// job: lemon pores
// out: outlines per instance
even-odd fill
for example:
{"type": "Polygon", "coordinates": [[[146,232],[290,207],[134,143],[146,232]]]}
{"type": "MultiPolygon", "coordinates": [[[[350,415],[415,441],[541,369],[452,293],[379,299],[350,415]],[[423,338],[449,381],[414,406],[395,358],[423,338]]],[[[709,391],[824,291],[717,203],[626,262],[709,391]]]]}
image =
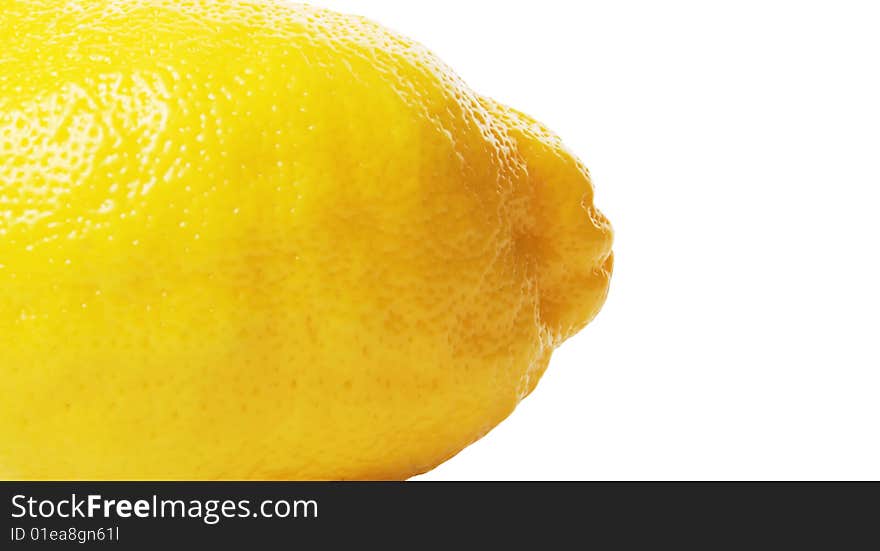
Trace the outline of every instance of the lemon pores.
{"type": "Polygon", "coordinates": [[[605,299],[612,264],[610,224],[593,206],[592,184],[583,165],[542,124],[474,93],[423,47],[363,18],[274,1],[5,0],[0,15],[0,479],[403,479],[437,466],[494,427],[535,387],[554,348],[594,318],[605,299]]]}

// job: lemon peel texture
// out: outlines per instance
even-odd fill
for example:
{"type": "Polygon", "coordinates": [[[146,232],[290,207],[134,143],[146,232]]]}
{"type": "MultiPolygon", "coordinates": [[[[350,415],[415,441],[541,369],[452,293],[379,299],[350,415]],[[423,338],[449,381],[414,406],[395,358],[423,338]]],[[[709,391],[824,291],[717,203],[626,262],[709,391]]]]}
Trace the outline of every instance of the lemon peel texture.
{"type": "Polygon", "coordinates": [[[474,93],[426,49],[365,19],[283,2],[247,0],[5,0],[0,11],[0,479],[402,479],[429,470],[485,434],[534,389],[556,347],[591,321],[605,300],[612,264],[612,229],[594,205],[589,173],[550,130],[528,117],[474,93]]]}

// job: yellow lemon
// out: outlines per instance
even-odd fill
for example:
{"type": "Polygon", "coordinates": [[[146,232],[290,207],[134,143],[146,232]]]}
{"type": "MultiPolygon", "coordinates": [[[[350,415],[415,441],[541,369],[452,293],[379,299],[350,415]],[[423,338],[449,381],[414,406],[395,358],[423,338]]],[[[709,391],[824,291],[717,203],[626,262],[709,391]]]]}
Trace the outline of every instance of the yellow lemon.
{"type": "Polygon", "coordinates": [[[586,168],[542,124],[474,93],[426,49],[365,19],[277,1],[239,0],[4,0],[0,19],[0,479],[403,479],[433,468],[496,426],[537,385],[554,348],[591,321],[605,300],[611,269],[612,228],[595,207],[586,168]]]}

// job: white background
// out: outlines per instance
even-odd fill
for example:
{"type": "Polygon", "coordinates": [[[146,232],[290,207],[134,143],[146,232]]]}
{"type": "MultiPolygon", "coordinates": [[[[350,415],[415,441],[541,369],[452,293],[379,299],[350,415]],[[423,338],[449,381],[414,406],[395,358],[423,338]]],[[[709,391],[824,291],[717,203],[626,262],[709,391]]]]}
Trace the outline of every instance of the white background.
{"type": "Polygon", "coordinates": [[[591,169],[597,189],[596,202],[615,224],[617,265],[608,302],[596,322],[558,351],[539,389],[498,429],[421,480],[792,479],[880,479],[880,287],[878,206],[880,182],[880,6],[870,2],[723,2],[437,1],[323,0],[320,5],[369,16],[428,45],[477,90],[534,115],[558,132],[591,169]]]}

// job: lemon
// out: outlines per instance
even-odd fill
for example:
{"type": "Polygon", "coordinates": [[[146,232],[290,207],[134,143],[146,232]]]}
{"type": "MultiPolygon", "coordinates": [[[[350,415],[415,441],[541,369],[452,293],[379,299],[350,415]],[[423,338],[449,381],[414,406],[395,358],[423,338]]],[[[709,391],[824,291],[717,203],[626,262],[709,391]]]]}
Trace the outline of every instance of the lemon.
{"type": "Polygon", "coordinates": [[[595,207],[588,171],[544,125],[473,92],[425,48],[365,19],[282,2],[183,0],[4,0],[0,19],[0,479],[403,479],[435,467],[496,426],[535,388],[555,347],[589,323],[604,302],[612,266],[612,228],[595,207]]]}

